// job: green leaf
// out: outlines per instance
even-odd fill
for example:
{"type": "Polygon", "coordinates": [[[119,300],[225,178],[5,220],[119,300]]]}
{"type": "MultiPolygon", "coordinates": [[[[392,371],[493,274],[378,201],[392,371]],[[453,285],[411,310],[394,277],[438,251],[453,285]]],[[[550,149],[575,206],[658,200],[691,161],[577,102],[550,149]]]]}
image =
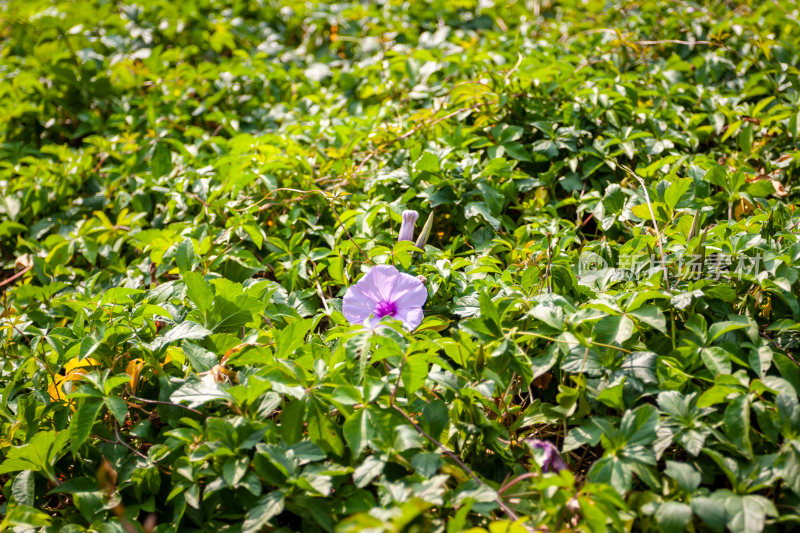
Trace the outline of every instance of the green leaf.
{"type": "Polygon", "coordinates": [[[775,188],[770,179],[763,179],[747,183],[743,189],[744,192],[754,197],[765,197],[770,196],[775,193],[775,188]]]}
{"type": "Polygon", "coordinates": [[[783,428],[783,432],[787,435],[792,436],[796,436],[800,435],[800,405],[796,395],[784,393],[779,393],[776,398],[775,403],[783,428]]]}
{"type": "Polygon", "coordinates": [[[107,395],[111,394],[114,389],[122,385],[130,382],[131,378],[127,374],[123,374],[110,377],[103,382],[103,392],[107,395]]]}
{"type": "Polygon", "coordinates": [[[597,350],[579,344],[576,339],[567,333],[562,335],[558,338],[564,338],[577,342],[572,342],[560,344],[561,350],[565,352],[562,360],[561,369],[566,372],[575,373],[580,373],[585,372],[590,375],[597,375],[603,372],[605,368],[601,357],[597,350]]]}
{"type": "Polygon", "coordinates": [[[646,304],[634,310],[626,312],[627,314],[652,327],[665,334],[667,333],[667,329],[666,318],[661,310],[657,307],[650,304],[646,304]]]}
{"type": "Polygon", "coordinates": [[[566,437],[563,445],[562,452],[566,453],[587,444],[595,446],[600,442],[602,433],[610,433],[612,430],[611,426],[607,419],[603,417],[597,417],[587,421],[580,426],[570,429],[566,437]]]}
{"type": "Polygon", "coordinates": [[[741,452],[749,458],[753,457],[752,445],[750,438],[750,403],[747,396],[740,396],[729,402],[724,413],[724,425],[726,433],[731,440],[741,452]]]}
{"type": "Polygon", "coordinates": [[[420,425],[432,436],[438,439],[444,429],[449,425],[450,421],[447,406],[440,400],[434,400],[429,403],[423,408],[420,421],[420,425]]]}
{"type": "Polygon", "coordinates": [[[690,506],[686,504],[674,501],[669,501],[661,504],[656,512],[655,518],[659,526],[659,530],[666,533],[680,533],[686,530],[692,516],[692,510],[690,506]]]}
{"type": "Polygon", "coordinates": [[[651,202],[653,212],[651,213],[650,208],[647,203],[639,204],[631,208],[631,211],[635,216],[644,221],[652,221],[653,216],[654,214],[657,222],[667,222],[666,218],[662,215],[666,207],[664,203],[660,202],[651,202]]]}
{"type": "Polygon", "coordinates": [[[702,480],[701,474],[690,465],[686,463],[667,460],[665,471],[666,475],[675,480],[682,490],[692,494],[699,486],[702,480]]]}
{"type": "Polygon", "coordinates": [[[481,202],[471,202],[466,205],[464,209],[464,216],[467,218],[480,217],[490,224],[492,228],[497,232],[500,228],[500,220],[492,215],[491,211],[485,203],[481,202]]]}
{"type": "Polygon", "coordinates": [[[11,491],[14,503],[30,506],[34,506],[35,484],[35,480],[34,471],[30,470],[24,470],[15,477],[11,487],[11,491]]]}
{"type": "Polygon", "coordinates": [[[250,461],[249,457],[242,457],[238,458],[230,458],[226,460],[223,466],[223,479],[229,487],[233,487],[237,486],[247,472],[248,466],[250,461]]]}
{"type": "Polygon", "coordinates": [[[414,164],[414,169],[415,173],[427,172],[436,173],[440,171],[440,161],[438,156],[430,152],[424,152],[414,164]]]}
{"type": "Polygon", "coordinates": [[[165,143],[159,142],[155,145],[151,162],[151,170],[154,178],[159,178],[171,172],[172,168],[171,153],[169,148],[165,143]]]}
{"type": "Polygon", "coordinates": [[[700,351],[701,357],[705,365],[712,374],[714,376],[722,374],[725,375],[731,374],[732,370],[732,365],[730,355],[727,351],[722,348],[717,346],[702,348],[700,351]]]}
{"type": "Polygon", "coordinates": [[[692,510],[714,533],[722,533],[726,530],[727,516],[725,505],[726,495],[721,491],[717,491],[709,497],[703,496],[697,496],[692,498],[691,503],[692,510]]]}
{"type": "MultiPolygon", "coordinates": [[[[192,270],[195,256],[194,255],[194,248],[191,239],[186,238],[177,246],[175,257],[176,263],[182,275],[187,272],[192,270]]],[[[186,277],[184,275],[184,281],[186,281],[186,277]]],[[[190,298],[194,301],[194,300],[190,294],[190,298]]],[[[199,306],[195,300],[195,304],[199,306]]]]}
{"type": "MultiPolygon", "coordinates": [[[[503,144],[502,146],[506,153],[515,159],[520,161],[531,162],[532,160],[529,152],[523,145],[518,142],[514,141],[510,141],[503,144]]],[[[556,152],[557,155],[557,149],[556,152]]]]}
{"type": "Polygon", "coordinates": [[[607,387],[600,392],[597,396],[597,400],[611,407],[620,411],[625,411],[625,406],[623,398],[624,382],[624,377],[622,381],[616,385],[607,387]]]}
{"type": "Polygon", "coordinates": [[[264,241],[264,234],[262,230],[257,225],[253,224],[245,224],[241,226],[245,231],[253,242],[257,249],[261,249],[264,241]]]}
{"type": "Polygon", "coordinates": [[[740,129],[738,136],[739,147],[744,154],[749,157],[751,153],[752,148],[753,136],[753,126],[751,123],[747,123],[747,125],[740,129]]]}
{"type": "Polygon", "coordinates": [[[50,526],[52,518],[47,514],[31,506],[15,503],[9,503],[2,525],[17,526],[13,529],[23,528],[27,530],[30,528],[38,528],[50,526]]]}
{"type": "Polygon", "coordinates": [[[622,188],[618,184],[612,183],[607,186],[603,198],[602,203],[605,209],[606,213],[618,213],[622,210],[626,198],[622,188]]]}
{"type": "Polygon", "coordinates": [[[715,384],[715,385],[703,392],[700,396],[697,402],[697,407],[709,407],[725,401],[727,397],[733,394],[741,394],[741,389],[729,385],[719,384],[715,384]]]}
{"type": "Polygon", "coordinates": [[[122,398],[115,396],[106,396],[103,400],[108,409],[115,417],[120,425],[124,423],[128,413],[127,405],[122,398]]]}
{"type": "MultiPolygon", "coordinates": [[[[87,336],[82,339],[78,346],[77,359],[82,360],[88,358],[102,345],[102,339],[98,339],[91,336],[87,336]]],[[[71,357],[76,355],[72,349],[66,354],[71,357]]]]}
{"type": "Polygon", "coordinates": [[[772,364],[774,354],[772,349],[768,345],[764,345],[757,348],[751,349],[748,360],[750,366],[756,373],[760,377],[765,377],[767,372],[772,364]]]}
{"type": "Polygon", "coordinates": [[[727,525],[731,533],[761,533],[764,529],[766,516],[777,516],[777,511],[771,501],[762,496],[756,495],[749,495],[741,496],[732,494],[725,500],[725,510],[728,517],[727,525]]]}
{"type": "Polygon", "coordinates": [[[386,462],[382,459],[374,455],[368,455],[354,471],[353,474],[353,480],[357,488],[361,488],[367,486],[372,480],[383,472],[386,462]]]}
{"type": "Polygon", "coordinates": [[[727,172],[726,168],[718,164],[713,164],[703,177],[703,180],[709,182],[713,185],[723,188],[728,188],[728,183],[727,172]]]}
{"type": "Polygon", "coordinates": [[[271,519],[281,513],[284,508],[285,493],[281,490],[275,490],[266,495],[262,496],[255,505],[247,513],[241,528],[242,533],[257,533],[261,531],[269,524],[271,519]]]}
{"type": "Polygon", "coordinates": [[[655,406],[649,404],[645,404],[632,411],[626,411],[621,421],[620,430],[626,439],[626,445],[649,445],[656,437],[656,430],[659,420],[658,411],[655,406]]]}
{"type": "Polygon", "coordinates": [[[694,180],[690,178],[683,178],[675,181],[668,187],[664,194],[664,198],[665,202],[668,207],[670,212],[672,212],[691,187],[694,180]]]}
{"type": "Polygon", "coordinates": [[[52,467],[56,460],[67,451],[63,448],[70,437],[70,431],[57,432],[51,431],[39,431],[32,436],[29,442],[25,445],[11,448],[6,451],[6,459],[0,466],[0,474],[3,474],[25,470],[30,470],[43,473],[51,481],[55,481],[55,476],[52,467]]]}
{"type": "Polygon", "coordinates": [[[411,462],[414,469],[418,474],[426,478],[430,478],[436,474],[443,465],[441,457],[438,453],[427,453],[423,452],[415,455],[411,462]]]}
{"type": "Polygon", "coordinates": [[[327,410],[327,406],[320,403],[317,399],[312,397],[308,405],[308,422],[307,429],[310,440],[316,444],[327,453],[335,456],[340,457],[344,454],[344,446],[335,425],[332,422],[327,410]]]}
{"type": "Polygon", "coordinates": [[[410,398],[424,385],[428,372],[428,363],[422,355],[413,355],[407,357],[402,369],[402,374],[403,384],[405,388],[407,397],[410,398]]]}
{"type": "Polygon", "coordinates": [[[191,408],[196,408],[208,402],[219,400],[233,400],[230,394],[220,388],[218,383],[209,384],[204,381],[195,380],[187,382],[169,396],[172,402],[179,403],[186,403],[191,408]]]}
{"type": "Polygon", "coordinates": [[[656,369],[657,355],[652,352],[639,351],[626,354],[619,368],[619,372],[630,379],[635,379],[645,383],[657,383],[656,369]]]}
{"type": "Polygon", "coordinates": [[[333,400],[338,403],[343,405],[350,406],[360,403],[363,403],[363,398],[358,389],[350,385],[342,385],[335,388],[333,395],[333,400]]]}
{"type": "Polygon", "coordinates": [[[724,334],[733,331],[749,327],[749,324],[740,322],[726,321],[712,324],[709,328],[709,336],[708,343],[712,342],[724,334]]]}
{"type": "Polygon", "coordinates": [[[212,304],[214,297],[214,292],[210,285],[206,281],[201,274],[189,271],[183,271],[182,276],[187,289],[187,295],[204,317],[207,316],[212,304]]]}
{"type": "Polygon", "coordinates": [[[800,366],[794,360],[779,352],[775,352],[773,355],[775,365],[782,377],[790,383],[797,394],[800,394],[800,366]]]}
{"type": "Polygon", "coordinates": [[[218,362],[216,355],[197,344],[188,341],[183,343],[183,352],[195,372],[200,373],[210,371],[218,362]]]}
{"type": "Polygon", "coordinates": [[[105,291],[100,300],[100,304],[134,304],[134,297],[143,293],[143,290],[134,289],[123,287],[114,287],[106,291],[105,291]]]}
{"type": "Polygon", "coordinates": [[[368,408],[366,407],[357,410],[345,420],[343,427],[343,434],[355,458],[359,457],[374,436],[374,429],[375,421],[368,408]]]}
{"type": "Polygon", "coordinates": [[[278,359],[287,357],[293,354],[299,348],[305,344],[305,337],[313,326],[314,321],[309,319],[307,320],[298,320],[293,322],[279,333],[276,339],[277,346],[275,356],[278,359]]]}
{"type": "Polygon", "coordinates": [[[200,325],[190,321],[185,321],[170,330],[162,337],[156,338],[149,346],[154,351],[160,350],[172,343],[180,340],[191,339],[191,340],[202,339],[213,333],[200,325]]]}
{"type": "MultiPolygon", "coordinates": [[[[134,488],[134,492],[139,500],[145,495],[154,494],[158,492],[161,482],[160,475],[157,467],[151,463],[145,466],[134,470],[131,474],[131,483],[134,488]]],[[[102,503],[98,502],[98,510],[102,508],[102,503]]]]}
{"type": "Polygon", "coordinates": [[[72,418],[69,428],[70,442],[73,454],[77,454],[80,447],[87,439],[103,405],[103,399],[88,398],[81,402],[72,418]]]}
{"type": "Polygon", "coordinates": [[[624,495],[630,490],[632,483],[632,474],[619,457],[604,457],[595,462],[590,469],[587,476],[590,481],[597,483],[606,483],[612,486],[619,494],[624,495]]]}
{"type": "Polygon", "coordinates": [[[534,142],[531,148],[534,152],[542,154],[549,158],[555,158],[559,155],[558,144],[552,140],[545,139],[534,142]]]}
{"type": "Polygon", "coordinates": [[[281,434],[284,441],[289,445],[294,444],[300,441],[304,428],[306,404],[305,400],[300,400],[288,401],[284,400],[284,407],[281,413],[281,434]]]}
{"type": "Polygon", "coordinates": [[[495,303],[486,291],[482,291],[479,296],[480,316],[491,323],[492,329],[499,335],[501,326],[501,318],[495,303]]]}
{"type": "Polygon", "coordinates": [[[545,374],[550,371],[557,361],[558,353],[558,348],[554,345],[549,346],[542,354],[528,360],[528,362],[533,373],[530,379],[535,379],[545,374]]]}
{"type": "Polygon", "coordinates": [[[399,263],[403,270],[407,270],[410,268],[413,258],[413,253],[420,251],[415,245],[415,244],[409,241],[398,241],[393,247],[393,256],[396,262],[399,263]]]}
{"type": "Polygon", "coordinates": [[[634,324],[627,316],[608,316],[599,320],[595,325],[593,331],[594,341],[605,344],[622,344],[632,336],[634,329],[634,324]]]}
{"type": "Polygon", "coordinates": [[[787,447],[786,451],[781,454],[783,457],[783,464],[781,470],[781,475],[784,481],[796,495],[800,495],[800,440],[792,440],[787,447]]]}

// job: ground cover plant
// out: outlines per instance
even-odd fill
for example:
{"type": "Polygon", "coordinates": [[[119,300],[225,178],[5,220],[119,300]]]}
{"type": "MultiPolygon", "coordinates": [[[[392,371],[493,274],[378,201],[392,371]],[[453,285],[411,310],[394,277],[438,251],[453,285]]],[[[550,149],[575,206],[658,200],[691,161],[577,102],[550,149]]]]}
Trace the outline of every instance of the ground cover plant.
{"type": "Polygon", "coordinates": [[[442,0],[365,2],[12,0],[0,9],[0,530],[57,532],[288,531],[786,531],[800,527],[800,391],[799,214],[800,9],[792,2],[526,1],[442,0]]]}

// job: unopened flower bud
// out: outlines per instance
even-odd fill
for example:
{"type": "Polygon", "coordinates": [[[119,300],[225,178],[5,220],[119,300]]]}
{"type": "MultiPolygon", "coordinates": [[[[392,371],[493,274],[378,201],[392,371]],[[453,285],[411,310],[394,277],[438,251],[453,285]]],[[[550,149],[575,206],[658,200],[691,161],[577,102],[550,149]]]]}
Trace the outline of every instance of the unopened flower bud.
{"type": "Polygon", "coordinates": [[[568,468],[562,457],[556,446],[548,441],[533,439],[528,439],[526,443],[534,450],[539,450],[540,460],[540,466],[543,472],[559,472],[568,468]]]}
{"type": "Polygon", "coordinates": [[[398,241],[413,241],[414,227],[416,221],[419,215],[415,210],[405,210],[402,214],[402,223],[398,237],[398,241]]]}
{"type": "Polygon", "coordinates": [[[423,249],[430,235],[433,223],[434,212],[431,211],[419,235],[415,244],[417,248],[423,249]]]}

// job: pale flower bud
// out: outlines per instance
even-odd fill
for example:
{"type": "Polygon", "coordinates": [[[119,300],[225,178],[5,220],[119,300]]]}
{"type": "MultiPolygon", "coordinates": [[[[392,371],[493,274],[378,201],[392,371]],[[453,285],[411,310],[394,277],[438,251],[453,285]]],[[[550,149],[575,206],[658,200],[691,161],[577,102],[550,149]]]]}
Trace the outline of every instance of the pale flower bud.
{"type": "Polygon", "coordinates": [[[414,227],[416,221],[418,217],[418,213],[413,210],[405,210],[402,214],[402,223],[398,237],[398,241],[413,241],[414,227]]]}

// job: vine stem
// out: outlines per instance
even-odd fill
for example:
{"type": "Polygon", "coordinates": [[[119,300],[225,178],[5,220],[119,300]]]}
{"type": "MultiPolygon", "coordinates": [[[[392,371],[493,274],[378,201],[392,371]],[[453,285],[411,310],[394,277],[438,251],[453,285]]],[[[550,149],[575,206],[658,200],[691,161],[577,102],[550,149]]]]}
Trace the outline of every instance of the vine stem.
{"type": "MultiPolygon", "coordinates": [[[[395,404],[391,404],[392,408],[403,416],[414,428],[419,433],[428,440],[439,448],[451,459],[466,473],[476,481],[480,486],[487,486],[474,472],[471,468],[467,465],[453,452],[435,438],[429,434],[421,427],[401,408],[395,404]]],[[[495,500],[504,513],[511,519],[515,521],[519,520],[519,516],[504,502],[498,493],[496,493],[495,500]]],[[[524,524],[523,525],[526,529],[532,533],[534,531],[524,524]]]]}
{"type": "MultiPolygon", "coordinates": [[[[413,127],[408,131],[398,136],[378,144],[378,145],[364,157],[360,163],[348,177],[351,178],[359,174],[366,163],[386,148],[397,142],[410,137],[423,128],[435,126],[442,122],[454,117],[462,113],[468,113],[489,105],[497,104],[500,98],[496,92],[491,95],[497,100],[489,100],[478,102],[469,106],[454,110],[442,116],[423,121],[413,127]]],[[[522,59],[520,55],[518,62],[506,76],[510,76],[518,67],[522,59]]],[[[523,97],[528,97],[528,94],[512,94],[507,96],[518,98],[523,97]]],[[[474,83],[472,82],[463,82],[466,83],[474,83]]],[[[485,85],[479,82],[480,85],[485,85]]]]}
{"type": "Polygon", "coordinates": [[[389,401],[390,406],[394,407],[394,401],[402,376],[402,371],[405,365],[408,355],[406,354],[403,358],[399,367],[398,372],[398,377],[391,395],[389,401]]]}
{"type": "Polygon", "coordinates": [[[33,265],[31,264],[19,272],[8,278],[0,282],[0,287],[4,286],[8,284],[21,277],[33,268],[33,265]]]}
{"type": "Polygon", "coordinates": [[[528,472],[519,476],[518,476],[510,481],[497,490],[498,494],[502,494],[510,488],[520,482],[526,479],[536,477],[538,476],[538,472],[528,472]]]}
{"type": "Polygon", "coordinates": [[[164,405],[185,409],[189,411],[199,415],[203,415],[204,414],[200,411],[184,405],[170,402],[143,398],[133,395],[129,395],[128,398],[139,402],[155,404],[164,405]]]}
{"type": "Polygon", "coordinates": [[[374,264],[364,251],[356,242],[342,222],[328,194],[321,190],[305,190],[290,188],[276,188],[269,192],[257,202],[244,208],[235,210],[238,212],[242,212],[247,211],[261,204],[269,198],[274,192],[285,191],[306,195],[307,194],[320,194],[327,202],[333,214],[340,226],[347,236],[348,238],[364,257],[369,264],[374,264]]]}
{"type": "MultiPolygon", "coordinates": [[[[511,334],[526,335],[554,342],[566,344],[570,344],[570,341],[563,340],[532,332],[520,331],[516,331],[513,329],[509,331],[511,334]]],[[[612,345],[591,341],[587,341],[590,345],[617,350],[629,354],[633,352],[624,348],[612,345]]]]}

